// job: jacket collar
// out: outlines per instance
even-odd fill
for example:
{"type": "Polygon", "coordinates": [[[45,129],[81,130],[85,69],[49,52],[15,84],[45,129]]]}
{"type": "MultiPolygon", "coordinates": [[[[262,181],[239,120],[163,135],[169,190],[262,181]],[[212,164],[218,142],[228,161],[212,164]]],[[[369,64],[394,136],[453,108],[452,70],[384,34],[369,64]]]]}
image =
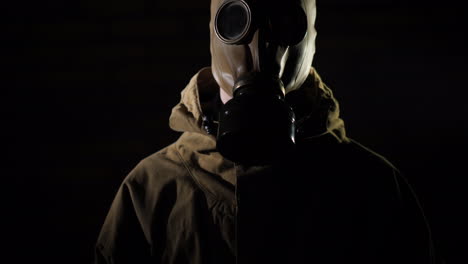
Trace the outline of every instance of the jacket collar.
{"type": "MultiPolygon", "coordinates": [[[[242,175],[247,175],[253,171],[261,170],[261,167],[245,167],[237,165],[221,156],[216,149],[216,138],[204,129],[204,114],[213,110],[213,98],[219,95],[219,87],[213,77],[210,68],[202,68],[191,80],[181,94],[181,101],[173,108],[169,122],[171,129],[180,132],[184,132],[175,145],[182,159],[197,181],[205,190],[217,197],[221,196],[226,199],[231,200],[238,177],[242,175]]],[[[318,75],[312,67],[309,77],[302,87],[287,94],[286,99],[294,109],[299,130],[304,130],[298,132],[303,140],[315,140],[319,138],[334,138],[339,142],[348,141],[345,135],[344,123],[339,117],[339,109],[338,104],[331,91],[321,80],[318,75]],[[322,137],[325,135],[333,135],[333,137],[322,137]]]]}
{"type": "MultiPolygon", "coordinates": [[[[298,89],[287,94],[285,99],[293,108],[296,114],[297,124],[299,135],[304,138],[314,138],[322,135],[329,134],[333,135],[339,142],[348,141],[345,131],[344,122],[339,116],[339,105],[330,88],[325,85],[314,68],[311,68],[310,74],[305,83],[298,89]]],[[[180,132],[193,132],[212,137],[206,130],[204,126],[205,113],[213,109],[213,98],[218,95],[219,87],[213,77],[210,66],[200,70],[190,81],[181,94],[181,100],[172,110],[169,122],[171,129],[180,132]]]]}

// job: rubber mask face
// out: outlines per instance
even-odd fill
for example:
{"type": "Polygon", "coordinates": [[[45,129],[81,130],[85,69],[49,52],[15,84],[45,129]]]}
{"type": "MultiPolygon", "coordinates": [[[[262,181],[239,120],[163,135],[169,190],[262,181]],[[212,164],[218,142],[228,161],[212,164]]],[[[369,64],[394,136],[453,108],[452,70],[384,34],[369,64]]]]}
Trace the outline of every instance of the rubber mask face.
{"type": "Polygon", "coordinates": [[[315,51],[315,45],[316,31],[314,26],[316,15],[316,0],[211,0],[211,19],[210,26],[212,65],[213,76],[225,94],[232,98],[234,85],[240,77],[250,73],[266,73],[274,78],[279,78],[284,86],[284,93],[297,89],[303,84],[309,73],[315,51]]]}

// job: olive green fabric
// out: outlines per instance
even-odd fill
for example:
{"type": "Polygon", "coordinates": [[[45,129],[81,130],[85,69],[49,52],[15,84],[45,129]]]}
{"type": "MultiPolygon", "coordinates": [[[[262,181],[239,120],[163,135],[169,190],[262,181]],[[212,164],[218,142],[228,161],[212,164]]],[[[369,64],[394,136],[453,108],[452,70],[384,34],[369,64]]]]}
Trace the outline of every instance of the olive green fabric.
{"type": "Polygon", "coordinates": [[[410,211],[415,213],[414,221],[404,220],[407,215],[400,214],[401,193],[411,191],[398,178],[397,170],[385,159],[346,137],[343,121],[339,117],[339,107],[331,92],[313,68],[304,86],[286,96],[298,115],[298,123],[309,131],[299,142],[298,155],[285,158],[285,162],[275,167],[247,167],[227,161],[216,150],[216,139],[203,129],[203,112],[212,106],[212,99],[219,90],[209,68],[205,68],[194,76],[181,95],[181,102],[173,108],[169,123],[172,129],[183,133],[175,143],[141,161],[126,178],[119,189],[104,223],[96,245],[96,263],[249,263],[269,263],[283,256],[286,263],[339,263],[343,260],[359,259],[364,263],[407,263],[399,260],[427,259],[430,242],[417,203],[411,201],[410,211]],[[421,251],[400,249],[401,241],[408,241],[421,247],[421,251]],[[344,219],[335,225],[351,231],[354,236],[347,236],[349,231],[337,232],[320,230],[342,230],[335,226],[325,227],[338,219],[344,219]],[[306,210],[324,197],[332,197],[304,215],[306,210]],[[370,252],[350,257],[335,252],[370,252]],[[306,254],[315,248],[317,253],[313,259],[306,254]],[[244,213],[240,223],[238,217],[239,210],[244,213]],[[309,244],[314,248],[299,250],[309,244]],[[397,230],[387,234],[381,230],[397,230]],[[415,236],[411,230],[420,230],[415,236]],[[243,195],[239,203],[239,192],[243,195]]]}

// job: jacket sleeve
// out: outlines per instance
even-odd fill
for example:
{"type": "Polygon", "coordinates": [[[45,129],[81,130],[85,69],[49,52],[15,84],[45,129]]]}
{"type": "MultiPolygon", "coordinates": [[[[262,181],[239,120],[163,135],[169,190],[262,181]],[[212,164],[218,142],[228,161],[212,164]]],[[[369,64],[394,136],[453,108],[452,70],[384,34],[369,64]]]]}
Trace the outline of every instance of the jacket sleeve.
{"type": "Polygon", "coordinates": [[[395,254],[397,258],[395,263],[426,263],[431,264],[436,263],[434,248],[429,224],[416,194],[404,176],[395,171],[395,178],[397,185],[397,190],[398,196],[396,202],[394,214],[394,225],[390,230],[395,249],[399,251],[399,254],[395,254]]]}
{"type": "Polygon", "coordinates": [[[103,225],[96,244],[95,251],[95,264],[109,264],[132,263],[149,263],[150,257],[150,246],[146,239],[139,219],[136,210],[132,193],[135,191],[126,180],[120,187],[116,195],[103,225]]]}
{"type": "Polygon", "coordinates": [[[377,199],[369,202],[374,208],[368,216],[368,221],[366,222],[367,236],[366,245],[362,257],[361,263],[397,264],[434,264],[434,253],[431,235],[427,220],[418,199],[408,181],[395,169],[391,172],[393,180],[386,182],[382,182],[381,188],[376,188],[377,193],[372,196],[377,199]]]}

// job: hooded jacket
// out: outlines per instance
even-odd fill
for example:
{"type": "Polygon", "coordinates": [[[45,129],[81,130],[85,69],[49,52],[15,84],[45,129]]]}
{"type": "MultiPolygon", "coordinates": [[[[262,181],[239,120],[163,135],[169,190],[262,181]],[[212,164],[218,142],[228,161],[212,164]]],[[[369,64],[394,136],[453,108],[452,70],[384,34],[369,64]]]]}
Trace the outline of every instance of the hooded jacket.
{"type": "Polygon", "coordinates": [[[193,264],[212,263],[431,263],[432,257],[430,235],[422,212],[415,197],[406,181],[386,159],[346,136],[343,122],[339,117],[339,106],[331,92],[313,68],[307,80],[301,88],[288,94],[286,98],[296,113],[298,129],[297,152],[293,155],[282,158],[280,163],[266,166],[247,166],[234,163],[222,157],[216,150],[216,137],[209,133],[208,114],[216,110],[213,98],[217,97],[219,89],[209,68],[204,68],[194,76],[181,95],[181,102],[174,107],[170,119],[170,128],[183,133],[176,142],[141,161],[124,180],[118,191],[107,216],[97,241],[95,263],[189,263],[193,264]]]}

